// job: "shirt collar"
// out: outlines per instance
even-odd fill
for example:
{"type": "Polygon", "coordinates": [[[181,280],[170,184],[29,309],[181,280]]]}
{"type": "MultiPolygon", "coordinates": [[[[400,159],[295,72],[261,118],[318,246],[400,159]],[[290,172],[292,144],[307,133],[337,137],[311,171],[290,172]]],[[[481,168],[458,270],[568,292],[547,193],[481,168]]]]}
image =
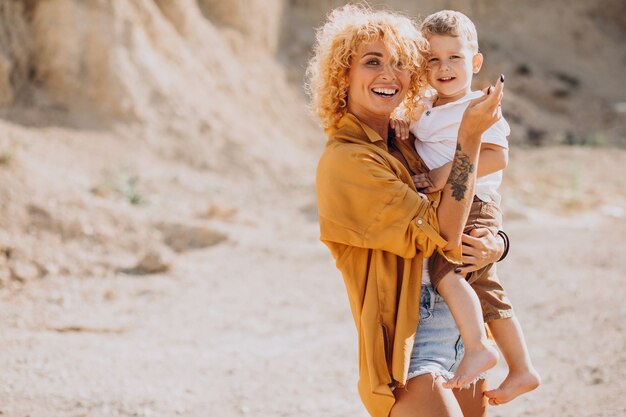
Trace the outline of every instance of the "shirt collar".
{"type": "Polygon", "coordinates": [[[380,146],[377,142],[385,143],[380,135],[367,125],[359,120],[357,117],[350,113],[346,113],[339,121],[336,129],[333,130],[329,136],[331,138],[345,140],[352,142],[357,142],[374,143],[380,146]]]}

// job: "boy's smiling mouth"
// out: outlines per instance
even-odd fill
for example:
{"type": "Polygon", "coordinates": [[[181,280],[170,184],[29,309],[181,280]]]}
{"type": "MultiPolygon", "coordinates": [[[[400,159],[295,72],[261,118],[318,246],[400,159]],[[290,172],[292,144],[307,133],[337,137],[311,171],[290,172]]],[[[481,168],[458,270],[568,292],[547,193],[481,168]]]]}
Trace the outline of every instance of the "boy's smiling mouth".
{"type": "Polygon", "coordinates": [[[446,77],[442,77],[438,78],[438,81],[443,82],[448,82],[452,81],[457,77],[447,76],[446,77]]]}

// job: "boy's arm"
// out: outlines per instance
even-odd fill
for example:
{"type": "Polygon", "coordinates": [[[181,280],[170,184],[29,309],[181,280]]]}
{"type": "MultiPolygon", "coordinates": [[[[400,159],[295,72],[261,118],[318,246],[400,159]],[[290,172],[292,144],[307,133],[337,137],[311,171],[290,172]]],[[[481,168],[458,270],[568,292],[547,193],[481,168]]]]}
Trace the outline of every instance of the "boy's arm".
{"type": "MultiPolygon", "coordinates": [[[[477,177],[482,177],[496,172],[505,169],[508,163],[508,149],[491,143],[482,143],[480,149],[477,173],[477,177]]],[[[451,171],[452,161],[434,169],[429,172],[413,176],[413,180],[416,186],[421,192],[430,193],[438,191],[443,189],[451,171]]]]}
{"type": "Polygon", "coordinates": [[[422,192],[427,193],[435,192],[443,189],[449,177],[452,166],[452,161],[445,164],[440,167],[432,169],[427,173],[423,173],[415,175],[412,177],[417,189],[422,192]]]}
{"type": "MultiPolygon", "coordinates": [[[[398,111],[390,117],[390,128],[394,130],[395,136],[398,139],[408,141],[412,125],[420,120],[422,113],[426,110],[426,106],[420,103],[413,110],[410,115],[404,110],[398,111]]],[[[415,131],[413,134],[417,136],[415,131]]]]}
{"type": "Polygon", "coordinates": [[[410,131],[410,121],[402,118],[397,118],[391,117],[389,123],[390,128],[394,130],[395,138],[402,140],[408,140],[410,131]]]}
{"type": "Polygon", "coordinates": [[[478,177],[482,177],[499,171],[505,169],[508,163],[508,149],[491,143],[482,143],[480,150],[477,174],[478,177]]]}

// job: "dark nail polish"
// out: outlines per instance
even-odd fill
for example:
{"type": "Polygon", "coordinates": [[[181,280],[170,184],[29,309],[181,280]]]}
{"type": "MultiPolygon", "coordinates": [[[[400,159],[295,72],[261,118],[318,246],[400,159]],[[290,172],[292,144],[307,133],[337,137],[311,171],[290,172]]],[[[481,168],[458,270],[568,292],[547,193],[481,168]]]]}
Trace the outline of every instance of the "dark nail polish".
{"type": "Polygon", "coordinates": [[[492,88],[491,85],[488,89],[487,94],[488,96],[491,92],[492,88]]]}
{"type": "Polygon", "coordinates": [[[504,75],[502,73],[500,76],[500,81],[503,82],[505,81],[504,75]]]}
{"type": "Polygon", "coordinates": [[[457,268],[453,271],[456,273],[460,273],[461,272],[461,268],[457,268]]]}

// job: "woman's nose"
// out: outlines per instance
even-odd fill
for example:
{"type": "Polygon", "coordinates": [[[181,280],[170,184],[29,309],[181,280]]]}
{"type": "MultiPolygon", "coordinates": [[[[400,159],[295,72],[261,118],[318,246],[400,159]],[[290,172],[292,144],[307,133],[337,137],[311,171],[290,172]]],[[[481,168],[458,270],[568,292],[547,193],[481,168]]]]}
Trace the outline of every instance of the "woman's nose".
{"type": "Polygon", "coordinates": [[[386,79],[395,79],[396,75],[396,72],[394,66],[390,64],[387,64],[383,66],[382,76],[386,79]]]}

